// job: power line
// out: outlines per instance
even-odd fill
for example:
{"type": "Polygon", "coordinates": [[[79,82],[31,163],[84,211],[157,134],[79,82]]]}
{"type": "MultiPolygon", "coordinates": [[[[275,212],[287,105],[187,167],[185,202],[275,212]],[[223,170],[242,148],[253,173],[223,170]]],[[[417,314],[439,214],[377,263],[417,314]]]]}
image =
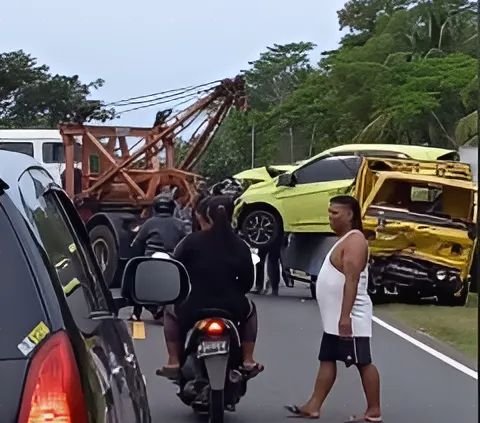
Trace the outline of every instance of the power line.
{"type": "Polygon", "coordinates": [[[184,104],[190,101],[195,98],[198,94],[199,93],[191,93],[191,94],[180,96],[179,97],[166,100],[161,99],[160,101],[156,101],[152,103],[148,104],[143,104],[143,105],[128,109],[119,111],[116,116],[119,116],[126,113],[138,110],[156,106],[163,104],[167,104],[172,102],[174,101],[186,99],[186,100],[181,102],[174,106],[174,107],[178,107],[179,105],[184,104]]]}
{"type": "MultiPolygon", "coordinates": [[[[221,80],[216,80],[211,82],[197,85],[195,86],[191,86],[159,92],[146,95],[138,96],[112,102],[105,105],[105,107],[112,106],[122,106],[130,104],[139,104],[144,103],[142,102],[135,103],[136,100],[145,99],[152,97],[156,97],[153,99],[145,100],[144,102],[149,102],[166,98],[172,97],[192,91],[214,84],[221,82],[221,80]]],[[[213,90],[213,87],[209,88],[213,90]]]]}

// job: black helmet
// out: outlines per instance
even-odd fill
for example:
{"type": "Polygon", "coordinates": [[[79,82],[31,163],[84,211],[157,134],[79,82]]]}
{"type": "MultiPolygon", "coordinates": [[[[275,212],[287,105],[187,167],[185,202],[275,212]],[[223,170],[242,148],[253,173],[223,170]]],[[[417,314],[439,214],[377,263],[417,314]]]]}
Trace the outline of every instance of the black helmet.
{"type": "Polygon", "coordinates": [[[175,209],[175,203],[171,197],[170,195],[161,194],[157,196],[156,196],[153,201],[153,207],[156,213],[160,213],[173,214],[175,209]]]}

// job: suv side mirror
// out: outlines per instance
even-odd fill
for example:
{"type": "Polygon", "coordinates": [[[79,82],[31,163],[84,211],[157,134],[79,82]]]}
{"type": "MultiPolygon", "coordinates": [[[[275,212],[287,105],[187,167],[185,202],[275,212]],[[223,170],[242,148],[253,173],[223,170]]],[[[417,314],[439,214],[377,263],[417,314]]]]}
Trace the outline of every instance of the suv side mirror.
{"type": "Polygon", "coordinates": [[[179,262],[170,258],[136,257],[129,260],[124,271],[122,283],[122,296],[127,299],[132,301],[136,304],[147,306],[148,305],[158,306],[177,303],[183,301],[189,293],[190,289],[190,283],[188,273],[183,265],[179,262]]]}
{"type": "Polygon", "coordinates": [[[286,186],[291,187],[295,186],[295,178],[293,174],[291,173],[284,173],[278,176],[277,186],[286,186]]]}

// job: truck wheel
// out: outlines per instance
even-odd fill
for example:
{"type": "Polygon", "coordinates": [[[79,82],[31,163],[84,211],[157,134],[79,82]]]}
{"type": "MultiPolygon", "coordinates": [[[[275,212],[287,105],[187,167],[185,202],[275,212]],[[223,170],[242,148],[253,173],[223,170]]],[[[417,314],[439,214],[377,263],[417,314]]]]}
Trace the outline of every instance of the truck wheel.
{"type": "Polygon", "coordinates": [[[384,304],[386,301],[385,288],[382,286],[377,286],[376,288],[373,284],[372,277],[370,273],[369,276],[368,289],[368,293],[373,304],[373,305],[377,305],[384,304]]]}
{"type": "Polygon", "coordinates": [[[466,306],[469,290],[469,282],[463,284],[462,292],[458,297],[451,294],[439,294],[437,297],[438,305],[447,306],[466,306]]]}
{"type": "MultiPolygon", "coordinates": [[[[470,272],[470,277],[471,281],[470,290],[472,292],[478,293],[479,289],[478,282],[478,277],[480,276],[478,272],[479,268],[478,264],[480,264],[475,260],[474,260],[471,267],[470,272]]],[[[477,257],[476,252],[479,247],[478,243],[475,252],[475,257],[477,257]]]]}
{"type": "Polygon", "coordinates": [[[117,268],[118,260],[118,252],[115,239],[109,227],[105,225],[100,225],[93,227],[89,234],[93,250],[101,270],[102,270],[105,281],[108,287],[112,286],[117,268]]]}
{"type": "Polygon", "coordinates": [[[282,235],[283,229],[280,219],[271,211],[263,209],[256,209],[249,211],[243,219],[240,228],[242,233],[247,238],[247,242],[254,248],[260,248],[268,250],[278,238],[282,235]]]}

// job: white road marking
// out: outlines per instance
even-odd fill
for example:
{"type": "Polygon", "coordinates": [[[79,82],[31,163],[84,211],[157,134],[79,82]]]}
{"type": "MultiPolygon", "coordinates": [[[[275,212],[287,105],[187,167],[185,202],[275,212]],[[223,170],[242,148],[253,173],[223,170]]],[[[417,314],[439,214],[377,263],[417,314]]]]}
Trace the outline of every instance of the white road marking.
{"type": "Polygon", "coordinates": [[[373,321],[382,327],[386,329],[419,348],[454,368],[478,381],[478,374],[479,373],[468,367],[445,355],[414,338],[387,323],[377,317],[373,316],[373,321]]]}

